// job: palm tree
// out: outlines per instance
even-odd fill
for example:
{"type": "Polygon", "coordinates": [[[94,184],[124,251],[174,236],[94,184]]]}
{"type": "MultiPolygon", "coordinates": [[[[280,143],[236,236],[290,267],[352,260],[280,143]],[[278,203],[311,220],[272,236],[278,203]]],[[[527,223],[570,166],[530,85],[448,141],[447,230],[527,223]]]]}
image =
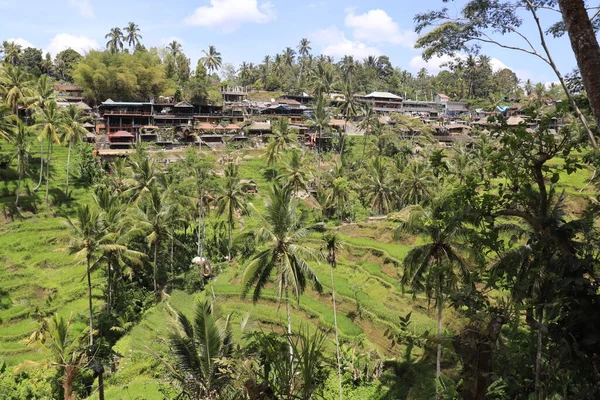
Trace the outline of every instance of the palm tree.
{"type": "Polygon", "coordinates": [[[174,40],[167,46],[167,48],[174,59],[175,59],[178,54],[182,52],[182,47],[180,43],[174,40]]]}
{"type": "Polygon", "coordinates": [[[297,301],[306,288],[307,281],[311,281],[318,292],[322,293],[322,285],[308,263],[309,260],[318,260],[318,255],[312,249],[303,245],[302,240],[308,235],[308,231],[300,226],[299,216],[296,212],[296,205],[292,198],[292,190],[273,185],[270,197],[270,202],[266,208],[266,215],[261,218],[261,225],[256,232],[257,238],[266,243],[244,270],[242,289],[242,297],[246,296],[253,287],[253,301],[257,302],[260,298],[262,291],[269,281],[274,271],[276,275],[275,281],[278,303],[285,294],[285,300],[287,319],[287,331],[289,335],[292,331],[290,307],[289,306],[289,293],[290,289],[297,301]]]}
{"type": "Polygon", "coordinates": [[[246,201],[246,193],[239,177],[238,166],[230,162],[226,167],[225,180],[223,190],[220,195],[216,198],[217,208],[217,213],[219,216],[226,215],[228,230],[228,259],[231,263],[232,257],[232,234],[237,213],[243,214],[247,212],[246,201]]]}
{"type": "Polygon", "coordinates": [[[214,72],[220,68],[222,64],[222,60],[221,53],[216,50],[215,46],[210,45],[208,51],[203,50],[202,52],[205,56],[199,59],[200,61],[205,68],[210,72],[214,72]]]}
{"type": "Polygon", "coordinates": [[[7,65],[0,74],[0,95],[11,109],[13,114],[18,115],[18,110],[19,106],[24,104],[31,94],[31,76],[28,74],[21,68],[10,65],[7,65]]]}
{"type": "Polygon", "coordinates": [[[300,44],[297,46],[298,54],[303,57],[309,56],[308,55],[312,49],[310,45],[311,42],[307,39],[306,38],[302,38],[299,43],[300,44]]]}
{"type": "MultiPolygon", "coordinates": [[[[40,109],[44,110],[49,102],[56,99],[54,88],[47,75],[41,75],[35,83],[31,90],[31,96],[27,98],[28,108],[33,110],[40,109]]],[[[44,164],[43,150],[44,148],[44,137],[40,142],[40,173],[38,183],[32,191],[37,191],[41,185],[43,180],[44,164]]]]}
{"type": "Polygon", "coordinates": [[[345,138],[345,134],[347,134],[347,125],[349,120],[353,120],[359,113],[359,105],[354,95],[354,91],[352,85],[348,84],[344,84],[343,91],[344,99],[341,104],[339,108],[339,112],[343,115],[344,119],[344,134],[341,139],[340,153],[340,157],[343,157],[344,146],[345,138]]]}
{"type": "Polygon", "coordinates": [[[469,233],[462,223],[462,216],[452,212],[452,205],[446,204],[444,197],[440,197],[434,201],[431,208],[425,209],[419,206],[415,207],[410,214],[408,220],[400,224],[395,234],[396,239],[403,233],[420,236],[425,240],[424,244],[413,247],[407,254],[403,261],[404,271],[401,280],[402,284],[408,284],[416,291],[424,291],[429,301],[433,299],[438,310],[437,317],[437,333],[436,380],[438,384],[441,376],[441,360],[442,316],[445,297],[457,290],[458,282],[468,283],[470,274],[465,257],[470,250],[464,244],[469,233]]]}
{"type": "Polygon", "coordinates": [[[111,53],[114,53],[123,50],[124,45],[123,41],[124,37],[122,32],[120,28],[116,27],[111,29],[109,33],[105,35],[105,39],[109,39],[106,44],[106,48],[110,50],[111,53]]]}
{"type": "Polygon", "coordinates": [[[61,370],[63,375],[61,381],[64,394],[64,400],[75,400],[77,396],[73,392],[73,383],[80,371],[88,365],[88,358],[83,344],[85,331],[75,335],[75,330],[72,326],[72,318],[66,319],[55,313],[50,319],[44,319],[41,328],[32,334],[29,340],[29,344],[39,343],[50,353],[50,360],[47,366],[56,368],[61,370]]]}
{"type": "Polygon", "coordinates": [[[156,166],[156,161],[146,154],[142,154],[137,160],[135,159],[129,160],[129,165],[133,172],[133,178],[127,180],[126,184],[129,188],[125,191],[134,201],[138,201],[148,193],[155,184],[159,172],[156,166]]]}
{"type": "Polygon", "coordinates": [[[334,323],[336,346],[337,365],[338,369],[339,388],[340,400],[344,399],[343,398],[341,364],[341,360],[338,329],[337,322],[337,316],[335,295],[334,270],[337,266],[337,256],[339,251],[343,248],[344,244],[340,236],[336,232],[328,231],[323,236],[323,244],[327,253],[326,258],[330,266],[330,273],[332,292],[332,301],[334,316],[334,323]]]}
{"type": "Polygon", "coordinates": [[[390,170],[390,166],[386,163],[382,157],[376,157],[367,167],[367,174],[364,189],[370,203],[372,210],[376,211],[381,215],[389,212],[393,206],[394,202],[394,186],[392,180],[392,175],[390,170]]]}
{"type": "Polygon", "coordinates": [[[280,153],[286,151],[297,143],[297,133],[289,127],[289,118],[282,117],[274,121],[272,125],[272,134],[266,135],[270,138],[266,150],[267,165],[272,166],[278,158],[280,153]]]}
{"type": "Polygon", "coordinates": [[[181,398],[200,399],[211,399],[225,388],[231,380],[231,374],[226,365],[222,362],[232,357],[234,348],[230,326],[230,314],[223,318],[219,318],[216,306],[207,301],[203,303],[197,303],[193,320],[188,319],[183,313],[170,309],[175,318],[173,331],[170,335],[168,343],[174,359],[174,365],[164,362],[169,374],[175,381],[181,389],[181,398]]]}
{"type": "Polygon", "coordinates": [[[170,235],[169,225],[173,222],[171,210],[172,205],[168,203],[167,198],[168,193],[162,192],[156,185],[149,188],[148,194],[138,206],[133,215],[134,219],[133,224],[136,228],[138,232],[144,232],[148,248],[152,249],[153,255],[153,286],[155,294],[158,299],[158,261],[159,249],[163,241],[168,239],[170,235]]]}
{"type": "Polygon", "coordinates": [[[399,195],[399,201],[402,206],[415,205],[431,198],[437,185],[436,180],[430,168],[424,163],[416,161],[411,161],[404,169],[397,182],[397,188],[399,195]]]}
{"type": "Polygon", "coordinates": [[[37,110],[36,117],[38,121],[36,125],[41,131],[38,137],[39,141],[47,140],[48,144],[46,160],[46,191],[45,200],[48,205],[49,193],[49,185],[50,165],[52,150],[52,146],[53,142],[60,144],[60,137],[66,128],[66,125],[61,111],[60,111],[56,102],[52,100],[48,103],[46,108],[40,109],[37,110]]]}
{"type": "Polygon", "coordinates": [[[296,52],[291,48],[290,47],[286,47],[286,48],[283,52],[283,61],[286,66],[291,68],[293,66],[295,59],[296,52]]]}
{"type": "Polygon", "coordinates": [[[0,47],[0,53],[3,52],[4,54],[4,62],[10,65],[15,66],[17,65],[21,57],[22,51],[22,46],[17,43],[13,41],[4,41],[2,47],[0,47]]]}
{"type": "Polygon", "coordinates": [[[354,73],[356,69],[356,64],[354,59],[353,56],[348,55],[343,57],[339,64],[342,71],[343,77],[345,83],[349,83],[352,79],[354,73]]]}
{"type": "MultiPolygon", "coordinates": [[[[8,137],[14,144],[16,148],[17,158],[18,184],[15,193],[15,206],[18,206],[20,194],[21,183],[25,173],[26,167],[26,157],[28,153],[30,129],[22,120],[13,115],[12,115],[6,119],[9,119],[5,129],[8,133],[8,137]]],[[[0,133],[2,133],[2,129],[0,126],[0,133]]]]}
{"type": "Polygon", "coordinates": [[[284,165],[277,178],[284,182],[284,187],[291,188],[294,190],[295,195],[298,195],[298,190],[301,188],[305,190],[307,189],[308,180],[310,173],[310,168],[307,168],[306,163],[306,159],[303,152],[298,149],[291,149],[289,152],[289,160],[284,165]]]}
{"type": "Polygon", "coordinates": [[[321,158],[320,157],[320,150],[322,135],[323,131],[328,128],[330,117],[330,113],[327,107],[327,101],[325,96],[323,93],[319,93],[316,99],[313,111],[310,117],[308,124],[317,128],[317,133],[319,142],[317,145],[317,150],[319,155],[318,160],[318,167],[320,171],[321,158]]]}
{"type": "Polygon", "coordinates": [[[364,160],[366,149],[367,138],[371,131],[377,119],[377,116],[373,108],[373,104],[370,102],[364,102],[361,107],[362,108],[361,113],[362,119],[357,126],[363,131],[364,138],[363,139],[363,151],[361,160],[361,164],[364,160]]]}
{"type": "Polygon", "coordinates": [[[317,96],[322,93],[329,94],[336,81],[335,75],[333,69],[330,64],[318,63],[313,71],[312,71],[310,84],[311,84],[313,91],[317,96]]]}
{"type": "Polygon", "coordinates": [[[87,133],[87,131],[83,125],[87,119],[75,105],[70,104],[64,112],[64,120],[65,128],[62,133],[61,138],[62,143],[68,143],[68,152],[66,168],[66,180],[65,193],[68,198],[69,196],[69,180],[70,164],[72,144],[75,142],[79,142],[87,133]]]}
{"type": "Polygon", "coordinates": [[[124,29],[126,34],[123,38],[130,47],[134,49],[140,45],[140,40],[144,37],[139,33],[140,29],[138,25],[133,22],[129,22],[127,26],[124,29]]]}
{"type": "Polygon", "coordinates": [[[72,221],[69,217],[66,218],[67,224],[71,228],[69,248],[70,252],[85,258],[88,290],[89,320],[89,339],[90,347],[94,345],[93,337],[94,333],[93,328],[93,310],[92,295],[91,272],[94,264],[98,257],[98,252],[101,246],[101,240],[104,234],[104,221],[99,209],[86,204],[76,209],[76,220],[72,221]]]}

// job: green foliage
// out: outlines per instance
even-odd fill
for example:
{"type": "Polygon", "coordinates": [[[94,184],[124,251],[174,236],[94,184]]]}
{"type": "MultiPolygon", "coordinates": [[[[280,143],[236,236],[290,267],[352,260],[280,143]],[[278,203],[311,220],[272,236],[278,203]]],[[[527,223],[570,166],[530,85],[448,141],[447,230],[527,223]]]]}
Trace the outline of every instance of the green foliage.
{"type": "Polygon", "coordinates": [[[93,103],[97,104],[110,98],[117,99],[121,101],[148,101],[152,98],[168,93],[174,87],[173,83],[166,78],[164,68],[158,56],[148,52],[137,52],[133,54],[90,51],[73,70],[74,82],[83,88],[85,97],[93,103]]]}

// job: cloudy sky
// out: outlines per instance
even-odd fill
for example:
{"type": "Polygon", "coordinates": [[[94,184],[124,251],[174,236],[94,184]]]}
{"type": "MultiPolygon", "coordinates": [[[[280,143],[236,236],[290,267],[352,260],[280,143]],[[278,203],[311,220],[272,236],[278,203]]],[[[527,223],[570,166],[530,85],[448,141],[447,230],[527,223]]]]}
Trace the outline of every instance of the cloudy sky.
{"type": "MultiPolygon", "coordinates": [[[[103,36],[114,26],[124,27],[130,20],[136,22],[142,30],[143,42],[147,47],[164,45],[174,39],[182,43],[186,53],[194,62],[211,43],[222,53],[224,61],[237,66],[242,61],[259,63],[266,53],[272,55],[288,46],[295,48],[302,37],[311,39],[313,53],[330,55],[338,58],[347,54],[361,58],[371,55],[388,55],[395,66],[415,72],[424,66],[432,72],[439,71],[441,60],[423,61],[418,50],[413,48],[416,37],[413,19],[415,14],[442,7],[442,0],[301,0],[67,0],[29,0],[26,4],[12,0],[0,0],[0,15],[15,16],[3,19],[0,29],[0,40],[14,40],[24,45],[32,45],[54,54],[69,47],[81,52],[94,48],[104,48],[106,41],[103,36]]],[[[531,56],[489,46],[483,48],[483,52],[493,58],[494,68],[510,67],[523,79],[548,82],[557,80],[548,66],[531,56]]],[[[568,72],[576,65],[567,38],[550,41],[557,64],[564,72],[568,72]]],[[[530,23],[523,26],[523,32],[535,38],[534,26],[530,23]]],[[[546,13],[542,15],[548,26],[556,18],[557,14],[546,13]]],[[[457,0],[446,5],[457,12],[464,0],[457,0]]],[[[508,43],[515,44],[517,39],[501,38],[508,43]]]]}

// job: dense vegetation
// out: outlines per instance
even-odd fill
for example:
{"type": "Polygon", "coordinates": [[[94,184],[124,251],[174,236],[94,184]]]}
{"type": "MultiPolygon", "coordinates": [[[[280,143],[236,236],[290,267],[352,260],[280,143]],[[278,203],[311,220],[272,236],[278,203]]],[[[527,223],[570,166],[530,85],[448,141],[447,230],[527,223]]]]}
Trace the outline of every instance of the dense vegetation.
{"type": "MultiPolygon", "coordinates": [[[[52,86],[52,77],[82,83],[90,100],[101,101],[107,93],[131,97],[166,94],[207,98],[219,80],[212,73],[223,66],[219,53],[211,45],[193,75],[176,42],[165,52],[143,49],[138,27],[129,23],[125,36],[118,27],[110,31],[106,52],[92,52],[80,60],[73,57],[59,77],[56,65],[35,69],[19,49],[5,42],[0,77],[1,188],[0,269],[3,286],[0,295],[0,398],[85,398],[304,399],[316,398],[431,399],[598,398],[599,302],[598,168],[600,159],[571,104],[547,105],[538,86],[525,108],[537,127],[507,125],[502,116],[484,132],[475,128],[469,141],[442,148],[421,122],[396,114],[392,125],[382,124],[370,106],[359,106],[349,95],[339,111],[328,107],[324,94],[334,90],[428,90],[426,84],[443,85],[444,75],[459,97],[494,103],[494,94],[517,96],[521,89],[509,71],[493,73],[485,57],[456,59],[449,71],[393,85],[401,71],[387,70],[385,59],[337,65],[322,57],[310,62],[308,41],[301,42],[299,61],[289,48],[280,67],[245,67],[259,74],[245,82],[242,72],[227,79],[258,86],[272,80],[274,90],[309,90],[317,94],[310,125],[334,137],[332,150],[318,152],[304,146],[285,118],[277,121],[265,147],[210,151],[193,147],[167,154],[154,146],[138,146],[133,155],[103,165],[93,156],[91,145],[82,142],[85,119],[75,107],[59,108],[52,86]],[[327,124],[336,113],[356,122],[365,135],[349,137],[327,124]],[[406,132],[423,132],[407,139],[406,132]]],[[[578,100],[587,122],[596,130],[583,90],[578,100]]]]}

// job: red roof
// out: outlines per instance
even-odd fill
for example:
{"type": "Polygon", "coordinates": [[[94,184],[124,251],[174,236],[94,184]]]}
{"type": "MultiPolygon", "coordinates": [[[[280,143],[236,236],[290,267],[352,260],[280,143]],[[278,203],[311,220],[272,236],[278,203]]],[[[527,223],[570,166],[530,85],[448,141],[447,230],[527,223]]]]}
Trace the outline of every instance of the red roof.
{"type": "Polygon", "coordinates": [[[200,123],[198,127],[199,130],[214,130],[216,128],[215,126],[210,124],[211,123],[200,123]]]}
{"type": "Polygon", "coordinates": [[[110,134],[109,133],[109,138],[134,138],[134,135],[126,131],[117,131],[117,132],[110,134]]]}
{"type": "Polygon", "coordinates": [[[227,125],[226,128],[228,130],[238,130],[241,128],[237,125],[232,123],[232,124],[227,125]]]}

